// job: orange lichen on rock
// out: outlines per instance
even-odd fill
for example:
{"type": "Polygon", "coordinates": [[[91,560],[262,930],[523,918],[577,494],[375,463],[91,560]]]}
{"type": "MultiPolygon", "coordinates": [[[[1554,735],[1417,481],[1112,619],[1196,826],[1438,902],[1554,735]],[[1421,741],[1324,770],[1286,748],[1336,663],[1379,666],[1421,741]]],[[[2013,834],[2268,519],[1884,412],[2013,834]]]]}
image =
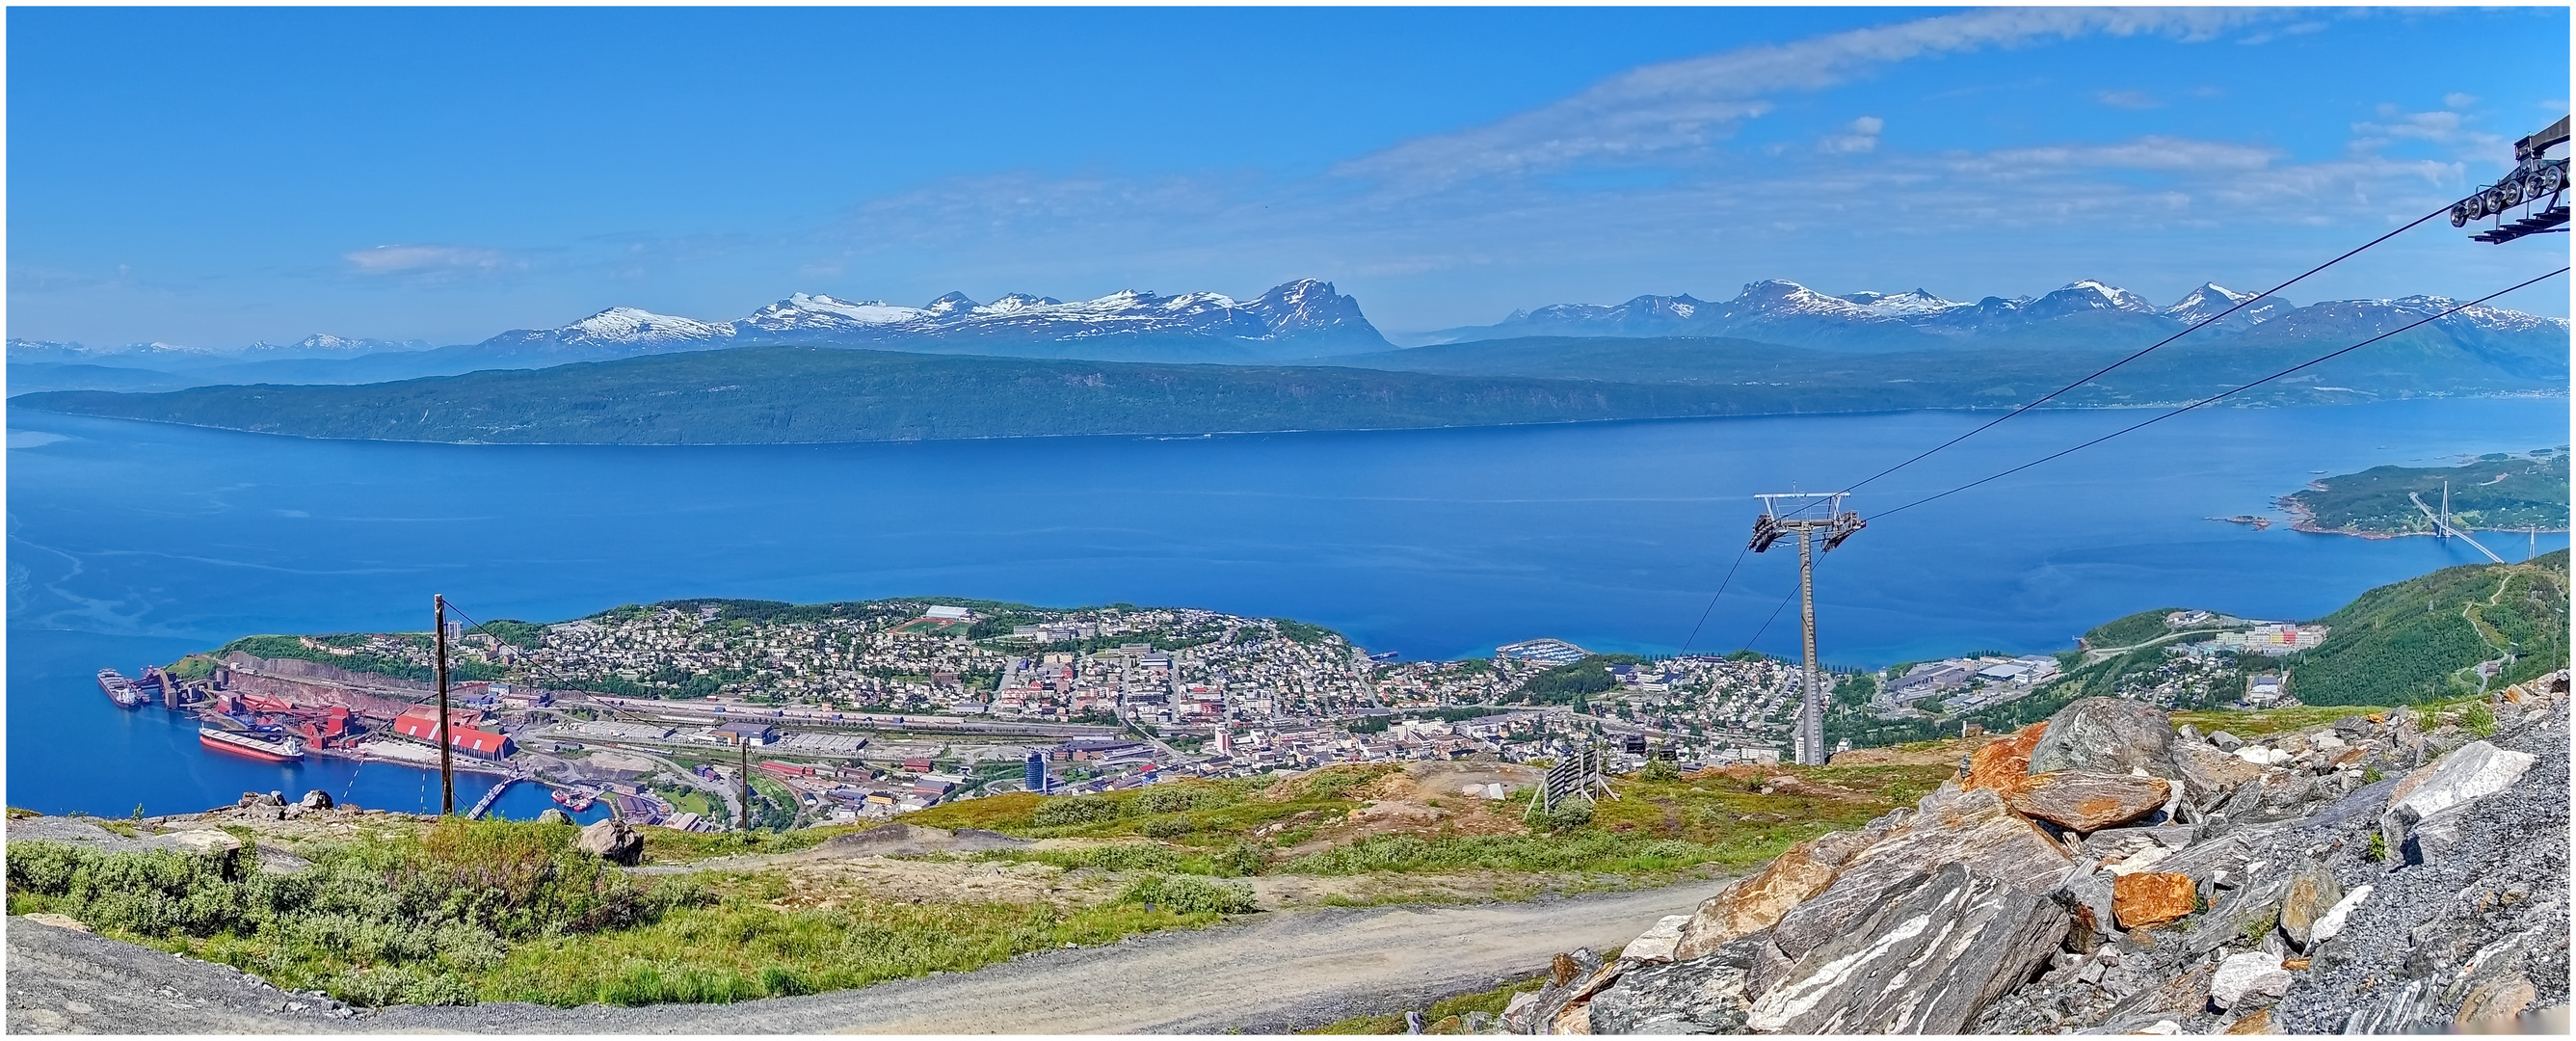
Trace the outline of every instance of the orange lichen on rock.
{"type": "Polygon", "coordinates": [[[2117,877],[2113,886],[2113,913],[2118,925],[2124,930],[2170,923],[2191,914],[2197,907],[2196,885],[2188,874],[2139,872],[2117,877]]]}
{"type": "Polygon", "coordinates": [[[1972,755],[1968,775],[1960,784],[1967,790],[1990,789],[2006,794],[2019,791],[2027,781],[2030,759],[2048,724],[2041,720],[2006,738],[1988,742],[1972,755]]]}

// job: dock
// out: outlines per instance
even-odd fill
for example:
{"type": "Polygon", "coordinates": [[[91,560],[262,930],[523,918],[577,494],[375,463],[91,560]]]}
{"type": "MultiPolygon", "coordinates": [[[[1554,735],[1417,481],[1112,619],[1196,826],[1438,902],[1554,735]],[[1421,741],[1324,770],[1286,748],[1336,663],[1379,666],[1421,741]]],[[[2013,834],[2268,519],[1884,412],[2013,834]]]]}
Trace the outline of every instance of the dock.
{"type": "Polygon", "coordinates": [[[488,812],[506,790],[516,783],[526,778],[522,775],[512,774],[504,777],[479,800],[464,816],[469,820],[479,820],[488,812]]]}

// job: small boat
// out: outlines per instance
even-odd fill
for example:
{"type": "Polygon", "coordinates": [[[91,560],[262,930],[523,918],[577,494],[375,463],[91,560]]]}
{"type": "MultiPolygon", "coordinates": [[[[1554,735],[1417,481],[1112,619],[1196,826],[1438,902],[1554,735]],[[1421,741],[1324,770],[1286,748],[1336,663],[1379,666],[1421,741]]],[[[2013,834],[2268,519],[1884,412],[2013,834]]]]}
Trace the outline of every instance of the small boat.
{"type": "Polygon", "coordinates": [[[205,726],[200,729],[201,744],[206,747],[269,762],[301,762],[305,754],[301,744],[295,737],[287,735],[270,735],[224,729],[212,726],[205,726]]]}
{"type": "Polygon", "coordinates": [[[576,812],[588,810],[595,801],[595,796],[584,791],[568,794],[566,789],[551,789],[550,795],[554,802],[576,812]]]}
{"type": "Polygon", "coordinates": [[[97,674],[97,680],[103,692],[120,708],[131,709],[140,707],[148,702],[149,697],[138,685],[113,669],[101,669],[97,674]]]}

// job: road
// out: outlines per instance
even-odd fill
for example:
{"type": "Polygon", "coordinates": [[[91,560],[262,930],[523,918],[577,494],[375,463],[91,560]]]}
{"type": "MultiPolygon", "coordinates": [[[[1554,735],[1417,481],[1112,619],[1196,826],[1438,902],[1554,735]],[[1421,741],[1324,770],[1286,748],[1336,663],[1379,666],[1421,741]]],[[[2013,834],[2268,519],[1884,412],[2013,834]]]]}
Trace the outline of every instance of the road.
{"type": "Polygon", "coordinates": [[[442,1008],[400,1007],[340,1018],[322,1010],[288,1012],[277,992],[246,992],[233,971],[14,918],[7,924],[9,1032],[397,1032],[709,1034],[854,1032],[895,1033],[1282,1033],[1362,1013],[1421,1007],[1440,996],[1489,988],[1501,979],[1542,971],[1553,954],[1582,947],[1611,952],[1665,915],[1687,913],[1716,885],[1699,882],[1665,889],[1519,903],[1448,907],[1329,908],[1257,914],[1223,926],[1146,935],[1098,948],[1046,950],[975,972],[908,980],[837,993],[716,1005],[560,1009],[513,1002],[442,1008]]]}

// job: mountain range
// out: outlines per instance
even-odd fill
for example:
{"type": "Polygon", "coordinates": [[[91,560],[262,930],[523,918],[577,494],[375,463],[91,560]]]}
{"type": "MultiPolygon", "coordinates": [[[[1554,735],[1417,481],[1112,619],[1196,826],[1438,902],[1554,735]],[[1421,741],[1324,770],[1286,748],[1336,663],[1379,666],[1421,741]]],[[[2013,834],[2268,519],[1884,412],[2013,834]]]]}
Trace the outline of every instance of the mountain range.
{"type": "MultiPolygon", "coordinates": [[[[2233,334],[2321,308],[2345,317],[2329,324],[2309,315],[2300,327],[2338,326],[2341,332],[2452,305],[2453,301],[2421,296],[2390,300],[2335,301],[2305,308],[2206,282],[2170,306],[2159,307],[2139,294],[2094,280],[2079,281],[2038,297],[1986,297],[1973,303],[1948,300],[1924,290],[1829,296],[1793,282],[1773,280],[1749,284],[1733,299],[1719,304],[1681,296],[1639,296],[1617,305],[1562,304],[1514,313],[1492,325],[1454,328],[1401,337],[1407,347],[1529,337],[1730,337],[1820,349],[1875,351],[1928,350],[1971,343],[1987,346],[2114,347],[2143,345],[2224,314],[2203,333],[2233,334]]],[[[2456,325],[2510,333],[2552,329],[2565,336],[2567,321],[2489,308],[2473,308],[2444,321],[2456,325]]]]}
{"type": "MultiPolygon", "coordinates": [[[[939,354],[1120,361],[1357,367],[1486,376],[1502,375],[1645,382],[1723,382],[1744,378],[1739,358],[1785,347],[1830,356],[1918,356],[1945,367],[1975,358],[2018,368],[2001,354],[2072,355],[2137,349],[2214,317],[2213,325],[2176,344],[2170,355],[2209,350],[2265,359],[2358,341],[2455,306],[2439,297],[2330,301],[2301,307],[2268,297],[2226,314],[2254,297],[2210,282],[2165,307],[2102,281],[2079,281],[2041,296],[1952,301],[1925,291],[1828,295],[1785,280],[1754,282],[1725,303],[1647,294],[1616,305],[1560,304],[1514,313],[1501,322],[1403,338],[1415,345],[1398,350],[1364,315],[1357,300],[1307,278],[1279,285],[1248,301],[1206,291],[1167,296],[1131,290],[1073,302],[1018,293],[981,303],[955,292],[916,307],[798,292],[735,320],[717,323],[617,306],[557,328],[512,330],[476,343],[432,348],[419,341],[355,340],[319,334],[294,343],[220,352],[158,343],[101,350],[74,344],[11,340],[7,348],[13,389],[150,391],[223,384],[351,384],[752,346],[819,346],[939,354]]],[[[2372,352],[2403,363],[2375,366],[2371,394],[2401,392],[2418,376],[2452,393],[2563,389],[2567,380],[2568,320],[2474,306],[2447,316],[2372,352]]]]}

